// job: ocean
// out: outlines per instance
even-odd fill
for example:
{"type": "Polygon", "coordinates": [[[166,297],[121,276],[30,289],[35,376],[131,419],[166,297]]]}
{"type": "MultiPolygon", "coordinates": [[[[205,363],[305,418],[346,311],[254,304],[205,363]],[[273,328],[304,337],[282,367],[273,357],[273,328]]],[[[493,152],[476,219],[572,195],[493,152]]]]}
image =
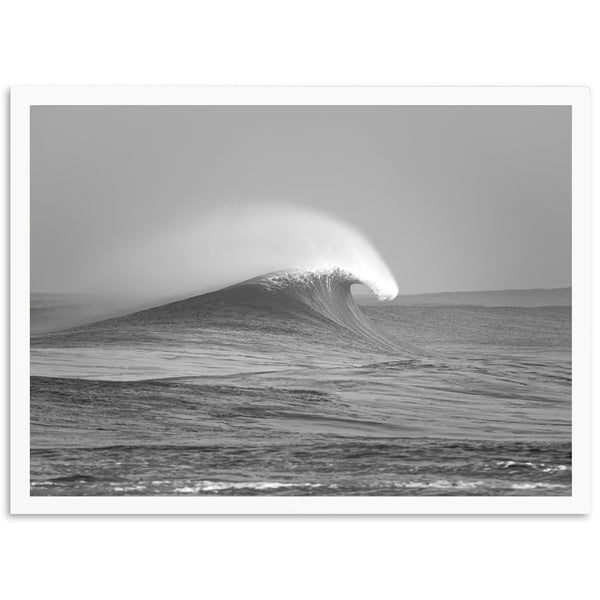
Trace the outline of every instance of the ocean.
{"type": "Polygon", "coordinates": [[[357,281],[338,271],[305,273],[291,272],[266,275],[216,291],[110,319],[64,328],[69,303],[65,297],[32,297],[32,322],[41,323],[45,314],[61,313],[61,329],[49,331],[39,326],[31,336],[31,494],[36,496],[175,495],[331,495],[354,496],[407,495],[464,496],[571,495],[571,308],[567,306],[524,307],[356,302],[350,290],[357,281]]]}

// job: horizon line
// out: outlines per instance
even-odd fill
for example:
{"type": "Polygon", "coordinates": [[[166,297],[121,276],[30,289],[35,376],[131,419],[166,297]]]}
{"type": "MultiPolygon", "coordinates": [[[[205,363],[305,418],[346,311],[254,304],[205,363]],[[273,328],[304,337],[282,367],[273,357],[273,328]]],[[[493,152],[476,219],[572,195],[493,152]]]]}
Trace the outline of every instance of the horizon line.
{"type": "MultiPolygon", "coordinates": [[[[572,289],[572,284],[571,285],[545,288],[541,287],[527,288],[510,288],[490,289],[464,290],[455,290],[433,291],[418,292],[398,293],[397,297],[443,294],[454,294],[487,293],[517,292],[528,291],[551,291],[572,289]]],[[[46,291],[30,290],[30,295],[35,294],[58,295],[85,296],[97,297],[101,296],[124,297],[138,297],[147,296],[147,294],[123,293],[103,292],[96,293],[90,292],[62,291],[46,291]]],[[[200,295],[221,289],[229,286],[224,286],[223,288],[211,289],[204,292],[196,293],[194,295],[200,295]]],[[[372,292],[364,293],[361,292],[355,295],[372,295],[372,292]]],[[[366,286],[361,283],[360,285],[366,286]]]]}

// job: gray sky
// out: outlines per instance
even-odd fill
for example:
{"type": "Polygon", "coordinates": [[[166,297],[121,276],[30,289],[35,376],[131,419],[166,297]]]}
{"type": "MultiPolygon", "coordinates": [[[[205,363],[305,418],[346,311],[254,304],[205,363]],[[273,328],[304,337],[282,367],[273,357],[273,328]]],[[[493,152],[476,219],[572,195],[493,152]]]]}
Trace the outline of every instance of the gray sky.
{"type": "Polygon", "coordinates": [[[571,107],[99,107],[32,107],[31,115],[31,291],[86,291],[84,282],[103,256],[119,270],[119,248],[156,240],[223,204],[282,203],[321,210],[360,229],[375,246],[397,280],[400,293],[570,286],[571,280],[571,107]]]}

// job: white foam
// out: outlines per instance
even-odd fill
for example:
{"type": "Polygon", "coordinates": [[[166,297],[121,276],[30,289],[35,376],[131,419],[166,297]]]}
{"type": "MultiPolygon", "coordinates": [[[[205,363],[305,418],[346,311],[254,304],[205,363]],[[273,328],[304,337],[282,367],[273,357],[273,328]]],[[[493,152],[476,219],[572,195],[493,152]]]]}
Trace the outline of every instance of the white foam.
{"type": "Polygon", "coordinates": [[[253,490],[271,490],[283,488],[298,487],[308,487],[310,488],[321,487],[321,484],[305,483],[270,482],[266,481],[250,482],[232,482],[220,481],[204,480],[192,485],[187,485],[173,490],[179,493],[194,493],[203,492],[222,491],[235,489],[240,490],[246,489],[253,490]]]}
{"type": "Polygon", "coordinates": [[[114,491],[119,492],[138,491],[142,491],[146,489],[146,485],[134,485],[132,486],[118,486],[113,488],[114,491]]]}
{"type": "Polygon", "coordinates": [[[485,484],[483,481],[466,481],[460,480],[456,481],[440,480],[430,482],[411,481],[407,482],[398,482],[394,483],[394,487],[413,489],[411,488],[422,489],[428,488],[443,489],[472,489],[485,484]]]}
{"type": "Polygon", "coordinates": [[[568,486],[561,484],[554,484],[548,483],[538,482],[536,483],[516,483],[511,486],[514,489],[523,489],[521,490],[530,489],[536,489],[540,488],[544,489],[565,488],[568,486]]]}

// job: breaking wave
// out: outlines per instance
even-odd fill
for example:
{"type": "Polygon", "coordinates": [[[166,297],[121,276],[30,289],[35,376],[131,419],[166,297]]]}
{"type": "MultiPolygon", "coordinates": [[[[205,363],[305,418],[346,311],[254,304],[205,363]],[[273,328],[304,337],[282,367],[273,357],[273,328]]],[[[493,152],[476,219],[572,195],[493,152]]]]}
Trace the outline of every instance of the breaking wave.
{"type": "Polygon", "coordinates": [[[350,332],[380,348],[390,351],[406,351],[412,354],[426,354],[419,348],[395,339],[374,327],[356,303],[351,292],[352,284],[369,284],[352,273],[337,268],[330,270],[292,270],[270,273],[212,292],[135,313],[113,321],[129,325],[185,327],[189,330],[200,328],[210,328],[220,330],[238,330],[276,333],[282,335],[311,332],[320,332],[331,340],[335,338],[326,333],[331,326],[350,332]]]}
{"type": "MultiPolygon", "coordinates": [[[[376,329],[356,304],[351,292],[351,285],[362,283],[370,287],[369,282],[361,280],[351,273],[338,269],[308,271],[298,270],[265,275],[254,279],[248,283],[263,288],[267,294],[278,295],[287,300],[300,303],[307,309],[344,328],[387,349],[408,349],[408,345],[403,344],[385,335],[376,329]]],[[[411,346],[411,351],[419,350],[411,346]]]]}
{"type": "MultiPolygon", "coordinates": [[[[119,272],[140,293],[145,287],[145,276],[157,286],[146,305],[155,307],[73,329],[63,334],[77,342],[87,335],[98,334],[97,340],[112,340],[127,334],[132,340],[139,336],[143,327],[146,338],[158,331],[215,332],[231,336],[231,332],[252,332],[258,336],[275,335],[285,347],[295,347],[298,338],[310,338],[311,347],[346,348],[354,345],[348,336],[349,332],[373,346],[394,353],[401,351],[422,355],[423,351],[377,330],[354,301],[351,289],[354,284],[363,284],[380,300],[393,299],[398,293],[397,282],[374,247],[362,233],[346,223],[314,211],[287,206],[263,206],[234,211],[223,211],[163,239],[136,246],[135,252],[120,251],[122,261],[119,272]],[[207,288],[217,290],[199,294],[198,288],[207,288]],[[124,331],[118,328],[123,324],[134,329],[124,331]],[[332,327],[346,336],[338,338],[332,327]],[[161,298],[170,297],[172,301],[165,303],[161,298]]],[[[232,336],[242,346],[243,336],[232,336]]]]}

